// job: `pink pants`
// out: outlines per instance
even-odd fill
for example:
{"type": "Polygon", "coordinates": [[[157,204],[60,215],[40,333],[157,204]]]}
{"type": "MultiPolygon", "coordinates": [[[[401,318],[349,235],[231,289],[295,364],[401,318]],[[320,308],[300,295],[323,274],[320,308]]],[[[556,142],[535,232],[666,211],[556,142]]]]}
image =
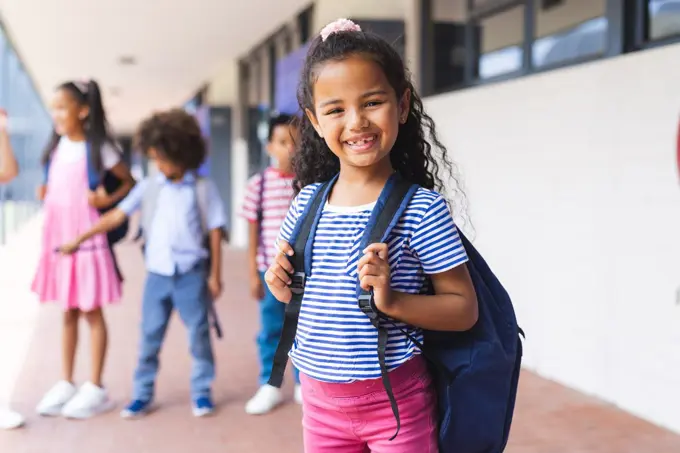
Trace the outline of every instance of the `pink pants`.
{"type": "Polygon", "coordinates": [[[401,422],[401,428],[397,437],[390,441],[396,430],[396,423],[382,379],[363,380],[347,384],[337,384],[320,382],[302,374],[304,447],[307,453],[438,453],[435,397],[425,362],[419,355],[389,373],[390,379],[398,405],[401,422]]]}

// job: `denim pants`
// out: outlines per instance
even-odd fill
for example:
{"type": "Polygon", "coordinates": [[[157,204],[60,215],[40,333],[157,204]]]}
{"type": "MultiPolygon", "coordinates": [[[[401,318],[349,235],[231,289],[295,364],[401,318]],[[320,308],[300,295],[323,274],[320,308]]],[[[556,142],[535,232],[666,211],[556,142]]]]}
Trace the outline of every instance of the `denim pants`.
{"type": "Polygon", "coordinates": [[[173,308],[175,308],[188,331],[190,350],[193,360],[191,376],[191,394],[193,400],[203,397],[210,397],[212,384],[215,374],[214,358],[211,342],[208,314],[208,304],[212,302],[209,297],[207,283],[207,264],[202,262],[191,270],[183,274],[177,273],[173,276],[165,276],[149,272],[146,281],[143,299],[140,346],[138,363],[134,376],[134,391],[133,399],[148,401],[153,398],[155,381],[159,367],[159,354],[173,308]]]}
{"type": "MultiPolygon", "coordinates": [[[[285,304],[278,301],[271,293],[264,279],[264,271],[260,275],[264,290],[264,298],[259,302],[261,327],[257,339],[261,368],[259,382],[261,386],[267,383],[271,374],[273,360],[283,326],[285,310],[285,304]]],[[[289,362],[289,368],[293,368],[294,377],[296,383],[300,383],[299,372],[289,362]]]]}

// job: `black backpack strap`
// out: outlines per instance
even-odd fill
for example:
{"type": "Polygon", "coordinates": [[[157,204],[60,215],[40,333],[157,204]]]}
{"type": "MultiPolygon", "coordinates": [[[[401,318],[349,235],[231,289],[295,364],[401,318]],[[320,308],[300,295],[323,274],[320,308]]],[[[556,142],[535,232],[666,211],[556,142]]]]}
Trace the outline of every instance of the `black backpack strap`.
{"type": "MultiPolygon", "coordinates": [[[[383,242],[388,234],[398,221],[416,189],[412,184],[395,175],[387,183],[372,213],[362,240],[362,249],[373,243],[383,242]]],[[[363,313],[366,314],[378,331],[378,345],[377,350],[383,384],[386,390],[397,425],[396,431],[390,441],[396,437],[400,429],[400,419],[398,407],[389,378],[386,360],[386,350],[389,333],[387,326],[375,304],[372,292],[367,292],[359,287],[358,304],[363,313]]]]}
{"type": "Polygon", "coordinates": [[[292,298],[286,306],[283,327],[277,348],[274,355],[272,369],[268,384],[277,388],[281,387],[288,359],[288,355],[292,347],[295,338],[300,310],[302,303],[307,275],[305,263],[306,248],[309,238],[313,239],[313,235],[319,215],[319,211],[322,207],[329,183],[325,183],[318,188],[312,196],[298,222],[302,222],[300,228],[296,226],[297,236],[292,241],[294,255],[289,259],[294,269],[291,286],[292,298]]]}

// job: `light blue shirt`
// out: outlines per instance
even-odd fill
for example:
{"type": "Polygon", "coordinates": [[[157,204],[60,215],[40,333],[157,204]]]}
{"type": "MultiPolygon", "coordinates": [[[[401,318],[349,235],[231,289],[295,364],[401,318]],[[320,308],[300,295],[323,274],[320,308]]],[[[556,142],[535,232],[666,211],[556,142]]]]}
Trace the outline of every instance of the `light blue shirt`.
{"type": "MultiPolygon", "coordinates": [[[[188,172],[181,182],[172,182],[162,175],[150,176],[156,178],[162,186],[159,192],[157,203],[151,224],[151,231],[144,231],[146,244],[145,251],[146,266],[148,271],[165,276],[170,276],[191,270],[199,261],[208,257],[208,252],[203,244],[203,234],[201,226],[201,219],[196,188],[196,175],[188,172]]],[[[207,203],[205,217],[207,230],[211,230],[224,227],[226,223],[224,208],[216,186],[213,181],[206,179],[207,203]]],[[[129,216],[141,207],[145,192],[150,182],[148,177],[135,185],[126,198],[121,201],[117,207],[129,216]]]]}

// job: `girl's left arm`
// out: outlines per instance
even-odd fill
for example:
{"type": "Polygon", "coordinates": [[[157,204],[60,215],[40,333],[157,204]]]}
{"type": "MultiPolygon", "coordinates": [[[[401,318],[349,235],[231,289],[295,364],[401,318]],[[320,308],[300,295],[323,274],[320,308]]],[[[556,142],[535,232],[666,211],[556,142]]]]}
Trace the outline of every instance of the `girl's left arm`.
{"type": "Polygon", "coordinates": [[[411,294],[393,291],[390,303],[385,314],[393,318],[424,329],[446,331],[465,331],[471,329],[478,320],[478,304],[475,290],[466,265],[462,264],[454,268],[444,272],[430,276],[436,295],[427,295],[411,294]]]}
{"type": "MultiPolygon", "coordinates": [[[[359,261],[359,275],[361,286],[365,289],[372,288],[377,307],[384,313],[393,318],[415,326],[430,330],[455,331],[466,331],[473,327],[478,317],[478,305],[475,289],[466,265],[467,256],[447,204],[441,195],[437,195],[426,209],[411,236],[408,246],[413,256],[419,260],[423,271],[429,276],[434,288],[435,295],[409,294],[395,291],[391,287],[391,273],[388,256],[388,248],[386,244],[370,244],[359,261]]],[[[422,206],[424,198],[418,201],[417,206],[422,206]]]]}
{"type": "Polygon", "coordinates": [[[435,290],[435,295],[412,294],[392,290],[390,283],[390,268],[388,262],[388,244],[369,244],[358,264],[359,276],[361,287],[366,290],[372,289],[377,309],[392,318],[423,329],[446,331],[466,331],[473,327],[478,317],[478,307],[476,293],[466,265],[463,263],[443,272],[431,274],[430,278],[435,290]]]}

